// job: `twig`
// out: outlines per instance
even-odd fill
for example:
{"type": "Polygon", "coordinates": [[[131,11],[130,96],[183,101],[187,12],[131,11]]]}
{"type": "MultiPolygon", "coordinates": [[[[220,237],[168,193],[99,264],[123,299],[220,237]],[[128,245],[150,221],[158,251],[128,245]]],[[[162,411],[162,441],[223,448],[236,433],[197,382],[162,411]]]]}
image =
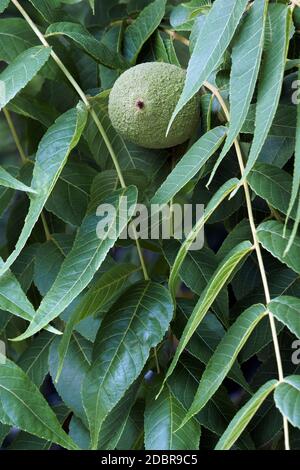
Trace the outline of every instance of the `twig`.
{"type": "Polygon", "coordinates": [[[158,351],[156,346],[154,349],[154,354],[156,366],[156,370],[158,375],[160,375],[160,366],[158,358],[158,351]]]}
{"type": "Polygon", "coordinates": [[[190,41],[186,38],[184,36],[180,35],[175,31],[168,29],[163,28],[163,31],[169,35],[173,40],[176,40],[180,42],[186,46],[189,47],[190,43],[190,41]]]}
{"type": "Polygon", "coordinates": [[[46,240],[49,241],[52,239],[51,235],[46,218],[44,212],[41,213],[41,218],[44,229],[46,240]]]}
{"type": "Polygon", "coordinates": [[[292,11],[295,7],[299,7],[300,9],[300,0],[291,0],[290,4],[292,11]]]}
{"type": "Polygon", "coordinates": [[[24,151],[19,138],[14,124],[11,118],[9,111],[4,107],[3,110],[4,115],[6,119],[8,125],[14,141],[20,156],[23,164],[26,163],[27,159],[26,155],[24,151]]]}

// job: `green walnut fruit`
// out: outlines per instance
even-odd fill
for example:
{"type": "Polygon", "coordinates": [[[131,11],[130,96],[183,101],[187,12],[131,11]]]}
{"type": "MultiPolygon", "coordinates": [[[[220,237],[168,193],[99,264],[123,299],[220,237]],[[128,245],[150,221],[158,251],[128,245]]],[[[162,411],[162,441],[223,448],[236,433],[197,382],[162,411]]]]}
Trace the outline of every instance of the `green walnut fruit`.
{"type": "Polygon", "coordinates": [[[198,97],[196,96],[185,106],[177,116],[167,137],[166,132],[172,115],[184,87],[186,72],[178,66],[159,62],[149,62],[132,67],[123,73],[115,83],[109,97],[109,114],[113,127],[126,139],[142,147],[155,149],[172,147],[181,144],[190,138],[198,124],[200,111],[198,97]]]}

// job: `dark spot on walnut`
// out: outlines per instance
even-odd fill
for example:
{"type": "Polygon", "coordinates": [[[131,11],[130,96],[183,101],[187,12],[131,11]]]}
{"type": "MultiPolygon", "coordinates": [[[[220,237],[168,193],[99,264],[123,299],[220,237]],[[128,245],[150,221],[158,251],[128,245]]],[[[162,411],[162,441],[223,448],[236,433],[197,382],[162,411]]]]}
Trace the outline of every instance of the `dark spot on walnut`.
{"type": "Polygon", "coordinates": [[[142,99],[138,99],[136,102],[136,107],[140,110],[142,110],[145,106],[145,104],[143,100],[142,99]]]}

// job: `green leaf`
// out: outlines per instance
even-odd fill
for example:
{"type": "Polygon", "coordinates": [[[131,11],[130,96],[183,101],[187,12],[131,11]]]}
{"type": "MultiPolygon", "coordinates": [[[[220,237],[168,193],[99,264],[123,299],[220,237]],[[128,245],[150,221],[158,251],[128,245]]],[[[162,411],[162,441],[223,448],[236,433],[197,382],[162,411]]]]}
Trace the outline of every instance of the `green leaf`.
{"type": "Polygon", "coordinates": [[[234,444],[239,437],[245,429],[250,421],[256,413],[261,406],[264,401],[274,390],[278,384],[278,381],[274,380],[271,380],[261,387],[253,396],[238,412],[230,423],[228,427],[216,445],[215,450],[229,450],[234,444]]]}
{"type": "Polygon", "coordinates": [[[268,304],[268,308],[275,317],[278,320],[288,327],[290,331],[294,334],[300,339],[300,323],[299,319],[300,305],[300,299],[295,297],[283,295],[274,299],[268,304]]]}
{"type": "MultiPolygon", "coordinates": [[[[295,156],[294,165],[293,180],[291,197],[287,214],[286,223],[291,216],[294,207],[299,193],[300,183],[300,103],[298,103],[297,108],[297,116],[296,137],[295,156]]],[[[296,219],[293,230],[290,237],[288,245],[286,249],[286,253],[289,251],[291,246],[294,241],[300,222],[300,196],[299,198],[296,219]]],[[[300,70],[298,73],[298,77],[300,80],[300,70]]]]}
{"type": "Polygon", "coordinates": [[[255,132],[250,152],[245,170],[242,177],[242,182],[246,179],[257,159],[271,127],[279,102],[281,91],[288,46],[289,36],[289,29],[291,22],[290,11],[286,5],[278,4],[270,4],[268,11],[271,33],[271,39],[267,44],[258,87],[258,92],[256,110],[255,132]]]}
{"type": "MultiPolygon", "coordinates": [[[[192,403],[203,371],[199,362],[187,355],[182,355],[175,370],[173,375],[169,378],[168,382],[171,392],[180,402],[187,412],[192,403]]],[[[221,386],[213,397],[195,418],[202,426],[218,436],[222,435],[236,411],[235,407],[229,397],[226,388],[221,386]]],[[[245,449],[254,448],[253,443],[245,432],[237,444],[238,448],[245,449]]]]}
{"type": "Polygon", "coordinates": [[[35,193],[35,191],[21,182],[19,181],[2,167],[0,167],[0,185],[3,186],[17,190],[31,193],[35,193]]]}
{"type": "Polygon", "coordinates": [[[99,222],[99,217],[93,212],[88,212],[82,224],[77,233],[72,249],[65,259],[54,283],[42,302],[26,332],[19,336],[16,340],[20,341],[31,336],[39,331],[51,321],[62,313],[90,282],[119,236],[123,229],[125,228],[132,213],[124,215],[120,213],[124,199],[122,198],[127,198],[128,207],[133,211],[136,203],[137,193],[134,187],[113,192],[104,202],[109,205],[113,210],[109,217],[108,228],[104,238],[99,239],[97,233],[97,226],[99,222]]]}
{"type": "MultiPolygon", "coordinates": [[[[249,360],[254,356],[259,354],[261,352],[273,341],[269,318],[267,316],[262,319],[253,332],[251,336],[251,340],[246,343],[239,355],[239,360],[241,364],[242,364],[249,360]]],[[[277,334],[278,335],[283,331],[284,325],[279,322],[275,321],[277,334]]],[[[263,294],[257,298],[249,297],[249,303],[253,303],[253,301],[263,299],[263,294]]]]}
{"type": "Polygon", "coordinates": [[[29,321],[32,319],[35,313],[35,310],[23,291],[19,283],[13,274],[9,270],[0,279],[0,308],[3,310],[11,312],[11,313],[29,321]]]}
{"type": "Polygon", "coordinates": [[[137,18],[127,29],[124,36],[124,55],[131,63],[135,63],[140,51],[141,51],[142,47],[159,25],[164,17],[166,4],[166,0],[154,0],[151,4],[144,8],[137,18]]]}
{"type": "Polygon", "coordinates": [[[259,161],[267,163],[272,164],[282,169],[294,153],[295,144],[294,139],[286,137],[281,137],[273,136],[269,135],[266,140],[263,147],[258,160],[259,161]]]}
{"type": "Polygon", "coordinates": [[[2,446],[4,440],[8,434],[11,428],[11,426],[0,423],[0,446],[2,446]]]}
{"type": "Polygon", "coordinates": [[[257,231],[259,240],[263,247],[271,253],[271,254],[296,272],[300,274],[300,237],[296,236],[292,246],[288,253],[285,256],[285,250],[292,231],[287,228],[284,236],[283,234],[284,226],[279,221],[270,221],[264,222],[258,226],[257,231]]]}
{"type": "Polygon", "coordinates": [[[168,62],[172,64],[180,67],[181,65],[178,59],[174,44],[173,40],[170,38],[164,38],[164,43],[168,56],[168,62]]]}
{"type": "MultiPolygon", "coordinates": [[[[209,188],[207,186],[208,175],[210,170],[211,165],[208,164],[204,170],[207,175],[203,174],[197,184],[194,191],[192,200],[194,204],[200,201],[206,206],[209,202],[212,194],[215,194],[220,188],[224,184],[230,179],[239,174],[238,161],[234,158],[229,165],[224,162],[222,162],[220,169],[209,188]]],[[[224,200],[221,206],[216,208],[216,209],[208,221],[208,224],[214,224],[218,222],[225,222],[231,216],[236,213],[244,205],[244,195],[240,190],[235,198],[230,197],[224,200]]],[[[235,189],[232,194],[236,193],[235,189]]]]}
{"type": "MultiPolygon", "coordinates": [[[[185,285],[199,296],[203,293],[203,291],[207,286],[211,278],[218,267],[218,262],[214,253],[210,248],[205,246],[200,250],[189,250],[181,267],[179,275],[182,281],[185,285]]],[[[220,320],[224,325],[228,325],[228,297],[226,289],[222,289],[212,305],[212,309],[217,315],[220,320]]],[[[177,253],[180,248],[180,243],[170,239],[170,242],[164,244],[164,253],[171,269],[176,258],[177,253]]]]}
{"type": "Polygon", "coordinates": [[[77,144],[85,125],[87,117],[87,111],[80,103],[76,109],[72,109],[59,117],[52,127],[46,132],[39,145],[36,157],[31,187],[36,193],[30,197],[30,206],[21,234],[14,250],[0,269],[0,277],[6,272],[16,259],[24,247],[31,233],[52,190],[55,185],[71,151],[77,144]]]}
{"type": "Polygon", "coordinates": [[[118,294],[126,285],[130,276],[140,271],[141,268],[131,264],[122,264],[118,263],[118,264],[105,272],[89,289],[76,309],[76,320],[79,321],[89,316],[94,316],[118,294]]]}
{"type": "MultiPolygon", "coordinates": [[[[298,232],[298,228],[300,223],[300,196],[299,198],[298,205],[295,218],[295,222],[286,248],[284,254],[285,257],[287,253],[288,253],[295,240],[296,236],[298,232]]],[[[291,213],[290,217],[293,218],[292,214],[291,213]]]]}
{"type": "Polygon", "coordinates": [[[55,388],[65,404],[85,423],[86,422],[86,418],[82,402],[81,389],[83,382],[91,364],[92,344],[83,338],[79,334],[74,333],[71,339],[59,380],[55,381],[59,361],[58,350],[59,342],[55,339],[51,346],[49,356],[49,369],[55,388]]]}
{"type": "Polygon", "coordinates": [[[10,0],[0,0],[0,13],[4,13],[2,12],[6,9],[10,2],[10,0]]]}
{"type": "Polygon", "coordinates": [[[90,196],[90,188],[93,180],[97,173],[94,169],[82,164],[72,162],[68,162],[64,168],[57,182],[46,203],[46,209],[54,214],[65,222],[75,226],[79,226],[86,212],[90,196]]]}
{"type": "Polygon", "coordinates": [[[237,266],[245,256],[249,254],[253,248],[250,242],[245,242],[236,246],[228,255],[224,261],[218,268],[200,297],[188,322],[184,330],[172,362],[167,372],[164,383],[173,372],[180,356],[194,333],[219,293],[222,288],[228,281],[237,266]]]}
{"type": "Polygon", "coordinates": [[[178,431],[176,432],[185,415],[185,409],[177,399],[172,395],[168,385],[167,385],[156,401],[155,396],[155,389],[149,391],[146,402],[145,417],[145,450],[165,450],[169,451],[174,450],[199,450],[200,435],[201,431],[199,423],[194,419],[190,421],[178,431]]]}
{"type": "Polygon", "coordinates": [[[75,309],[67,323],[63,336],[59,345],[59,364],[57,370],[57,374],[56,378],[59,377],[63,364],[65,356],[67,352],[74,327],[83,319],[89,316],[95,316],[101,312],[101,309],[111,301],[126,285],[129,277],[134,273],[135,273],[141,269],[131,264],[118,264],[103,274],[98,281],[94,283],[83,297],[75,309]]]}
{"type": "Polygon", "coordinates": [[[99,204],[112,194],[112,193],[118,189],[119,183],[119,179],[116,171],[112,170],[107,170],[99,173],[94,179],[91,187],[90,198],[90,203],[88,209],[90,213],[97,210],[99,204]]]}
{"type": "MultiPolygon", "coordinates": [[[[14,274],[10,271],[6,271],[4,275],[0,279],[0,308],[5,311],[12,313],[12,314],[28,321],[32,320],[35,314],[35,310],[33,306],[26,296],[14,274]]],[[[57,334],[57,333],[61,334],[57,330],[49,326],[47,329],[52,332],[57,334]]],[[[0,258],[0,268],[4,263],[0,258]]]]}
{"type": "Polygon", "coordinates": [[[27,50],[19,55],[12,63],[8,65],[0,75],[0,82],[1,86],[0,97],[0,109],[4,107],[26,86],[45,64],[48,60],[50,56],[51,50],[50,48],[43,46],[37,46],[27,50]]]}
{"type": "MultiPolygon", "coordinates": [[[[53,442],[45,440],[33,435],[29,434],[25,431],[21,431],[9,446],[7,450],[13,451],[16,450],[50,450],[53,444],[53,442]]],[[[52,408],[62,426],[68,416],[70,411],[62,404],[56,404],[52,408]]]]}
{"type": "Polygon", "coordinates": [[[203,16],[210,10],[211,6],[211,0],[191,0],[186,3],[181,3],[173,8],[172,9],[170,17],[170,22],[172,26],[175,30],[186,30],[193,25],[193,20],[199,16],[197,15],[203,16]]]}
{"type": "Polygon", "coordinates": [[[81,450],[88,450],[90,445],[90,438],[88,430],[80,419],[75,415],[73,415],[70,422],[69,427],[69,434],[70,436],[78,446],[81,450]]]}
{"type": "Polygon", "coordinates": [[[141,372],[148,358],[150,349],[154,347],[162,340],[172,318],[173,308],[171,298],[168,292],[163,286],[150,282],[143,282],[135,285],[125,292],[105,317],[97,336],[93,353],[93,363],[84,383],[82,391],[83,401],[89,423],[92,444],[92,448],[97,448],[100,431],[104,420],[108,414],[120,400],[129,387],[135,380],[141,372]]]}
{"type": "MultiPolygon", "coordinates": [[[[285,214],[287,214],[292,185],[292,179],[289,173],[275,166],[263,163],[256,163],[248,176],[248,182],[255,193],[260,197],[267,201],[269,205],[285,214]]],[[[293,213],[291,218],[295,218],[295,213],[293,213]]]]}
{"type": "Polygon", "coordinates": [[[22,369],[33,383],[39,388],[42,384],[48,371],[48,363],[49,349],[52,342],[54,338],[54,336],[44,331],[36,337],[32,339],[32,341],[29,346],[21,356],[18,362],[18,366],[22,369]]]}
{"type": "Polygon", "coordinates": [[[28,95],[24,92],[20,92],[7,106],[7,109],[15,113],[20,115],[37,121],[44,125],[46,128],[50,127],[58,116],[57,110],[49,103],[42,102],[32,96],[28,95]]]}
{"type": "MultiPolygon", "coordinates": [[[[186,347],[186,350],[193,356],[205,365],[207,364],[212,355],[225,333],[225,329],[215,316],[213,313],[208,312],[205,316],[193,335],[186,347]]],[[[175,318],[174,331],[177,338],[181,337],[182,332],[192,313],[195,305],[194,301],[190,303],[186,300],[179,301],[177,309],[178,313],[175,318]]],[[[246,390],[250,389],[241,371],[238,363],[235,363],[228,375],[228,377],[246,390]]]]}
{"type": "Polygon", "coordinates": [[[37,43],[35,35],[26,21],[20,18],[1,18],[0,21],[0,59],[8,63],[12,62],[20,54],[33,46],[37,43]]]}
{"type": "Polygon", "coordinates": [[[51,239],[40,245],[37,250],[34,266],[34,283],[43,297],[50,289],[56,278],[64,259],[71,249],[74,241],[74,236],[66,234],[52,234],[51,239]]]}
{"type": "Polygon", "coordinates": [[[9,312],[1,310],[0,311],[1,315],[0,316],[0,330],[1,336],[4,332],[5,334],[6,328],[8,328],[10,324],[10,323],[12,320],[12,316],[9,312]]]}
{"type": "Polygon", "coordinates": [[[24,431],[20,431],[16,437],[6,450],[13,451],[37,451],[37,450],[41,451],[50,450],[53,442],[45,440],[33,435],[29,434],[24,431]]]}
{"type": "MultiPolygon", "coordinates": [[[[275,116],[268,134],[268,138],[266,139],[265,144],[268,144],[268,139],[276,137],[286,138],[287,142],[292,141],[293,146],[294,144],[293,140],[295,139],[296,129],[296,111],[295,107],[290,105],[280,103],[277,108],[275,116]]],[[[247,117],[241,130],[242,133],[250,134],[254,134],[255,130],[256,112],[256,104],[251,104],[247,117]]],[[[273,163],[272,161],[269,163],[273,163]]]]}
{"type": "Polygon", "coordinates": [[[46,22],[50,23],[54,21],[56,21],[55,20],[59,14],[58,8],[60,7],[60,0],[29,0],[35,8],[41,15],[46,22]]]}
{"type": "Polygon", "coordinates": [[[203,374],[198,388],[192,404],[182,424],[186,422],[201,410],[215,393],[224,380],[236,359],[240,351],[261,319],[267,314],[266,307],[262,304],[251,307],[242,313],[228,331],[218,346],[210,360],[203,374]]]}
{"type": "Polygon", "coordinates": [[[214,195],[206,207],[203,216],[195,225],[192,230],[187,236],[184,242],[181,246],[178,252],[174,263],[171,270],[169,278],[169,288],[172,295],[175,299],[177,284],[177,282],[181,267],[189,250],[190,250],[191,246],[201,230],[203,230],[205,224],[215,210],[228,195],[233,191],[236,186],[238,181],[235,177],[224,184],[214,195]]]}
{"type": "Polygon", "coordinates": [[[144,426],[144,403],[138,400],[131,409],[130,413],[126,422],[123,432],[119,441],[117,445],[116,449],[120,451],[126,449],[138,450],[143,448],[143,444],[144,434],[143,430],[144,426]]]}
{"type": "Polygon", "coordinates": [[[300,375],[292,375],[291,376],[285,377],[283,382],[279,383],[279,384],[275,391],[274,396],[275,403],[277,408],[279,409],[283,416],[285,416],[294,427],[300,428],[300,375]]]}
{"type": "MultiPolygon", "coordinates": [[[[215,316],[213,313],[209,312],[205,316],[186,347],[186,351],[205,365],[207,364],[215,349],[225,334],[225,330],[223,326],[215,316]]],[[[178,299],[177,306],[177,313],[175,317],[173,329],[177,338],[180,336],[185,326],[193,311],[196,302],[186,299],[178,299]]]]}
{"type": "Polygon", "coordinates": [[[60,35],[68,37],[85,52],[98,62],[109,68],[116,69],[124,69],[127,65],[125,60],[118,54],[109,49],[104,43],[97,40],[89,31],[79,24],[68,22],[61,22],[57,23],[54,23],[49,26],[46,32],[46,36],[49,37],[60,35]]]}
{"type": "MultiPolygon", "coordinates": [[[[186,351],[187,351],[201,362],[206,365],[211,357],[218,344],[224,336],[225,331],[222,325],[212,313],[208,312],[193,335],[186,347],[186,351]]],[[[179,301],[178,306],[178,313],[175,319],[174,331],[177,337],[179,337],[192,313],[195,302],[189,303],[183,301],[179,301]]],[[[248,385],[243,376],[238,363],[233,365],[231,372],[230,370],[228,377],[244,388],[249,389],[248,385]]]]}
{"type": "Polygon", "coordinates": [[[248,113],[255,88],[262,56],[266,18],[267,14],[268,1],[262,0],[258,0],[252,6],[248,14],[242,24],[234,40],[232,52],[232,64],[230,80],[230,118],[228,134],[225,144],[210,176],[209,185],[219,165],[230,149],[242,128],[248,113]]]}
{"type": "MultiPolygon", "coordinates": [[[[107,417],[102,426],[100,439],[98,445],[98,450],[110,450],[115,449],[123,435],[123,433],[127,433],[126,427],[130,420],[130,416],[139,388],[140,380],[137,380],[129,389],[117,405],[107,417]]],[[[77,444],[83,449],[89,450],[90,445],[90,435],[88,430],[79,419],[74,416],[73,417],[70,424],[70,435],[77,444]]]]}
{"type": "Polygon", "coordinates": [[[19,428],[44,439],[52,441],[70,450],[76,450],[77,447],[70,437],[63,430],[54,413],[36,386],[30,380],[24,372],[10,360],[5,358],[1,361],[0,368],[0,387],[1,393],[0,416],[0,421],[6,424],[13,425],[19,428]]]}
{"type": "Polygon", "coordinates": [[[14,195],[14,191],[11,189],[4,187],[0,187],[0,214],[2,217],[3,212],[6,210],[9,205],[10,202],[14,195]]]}
{"type": "Polygon", "coordinates": [[[153,45],[154,53],[156,60],[157,61],[162,62],[169,63],[169,58],[164,41],[159,31],[156,31],[156,32],[153,39],[153,45]]]}
{"type": "MultiPolygon", "coordinates": [[[[245,308],[249,306],[253,303],[263,302],[265,298],[262,287],[260,274],[257,265],[256,255],[253,253],[252,257],[248,259],[242,268],[235,277],[232,282],[232,286],[236,296],[241,303],[239,307],[245,308]]],[[[267,253],[265,253],[264,256],[266,274],[267,274],[270,292],[272,298],[287,293],[293,295],[292,290],[297,286],[297,274],[286,266],[280,263],[267,253]]]]}
{"type": "Polygon", "coordinates": [[[248,2],[244,0],[216,0],[207,16],[199,34],[188,66],[186,81],[182,94],[171,119],[169,126],[170,128],[175,118],[180,111],[199,90],[219,63],[230,42],[239,23],[248,2]]]}
{"type": "Polygon", "coordinates": [[[228,252],[230,252],[235,246],[244,241],[251,239],[252,234],[251,229],[249,225],[249,221],[246,219],[244,219],[239,223],[229,232],[227,236],[217,253],[217,257],[219,261],[225,258],[228,252]]]}
{"type": "MultiPolygon", "coordinates": [[[[108,416],[104,422],[101,430],[101,434],[98,445],[98,450],[111,450],[116,448],[124,433],[127,435],[127,426],[130,422],[132,408],[134,405],[139,388],[140,380],[137,380],[127,391],[123,397],[108,416]]],[[[79,419],[74,416],[70,424],[70,435],[79,446],[83,449],[89,449],[90,445],[90,435],[88,430],[79,419]]]]}
{"type": "Polygon", "coordinates": [[[110,450],[116,448],[124,432],[126,432],[126,426],[130,419],[130,415],[138,394],[141,381],[141,376],[130,387],[122,398],[106,418],[101,429],[101,433],[98,445],[98,449],[103,450],[110,450]]]}
{"type": "Polygon", "coordinates": [[[209,159],[218,149],[224,140],[226,133],[226,128],[222,126],[213,129],[202,136],[187,152],[172,171],[153,197],[151,201],[152,204],[166,204],[195,176],[209,159]]]}

